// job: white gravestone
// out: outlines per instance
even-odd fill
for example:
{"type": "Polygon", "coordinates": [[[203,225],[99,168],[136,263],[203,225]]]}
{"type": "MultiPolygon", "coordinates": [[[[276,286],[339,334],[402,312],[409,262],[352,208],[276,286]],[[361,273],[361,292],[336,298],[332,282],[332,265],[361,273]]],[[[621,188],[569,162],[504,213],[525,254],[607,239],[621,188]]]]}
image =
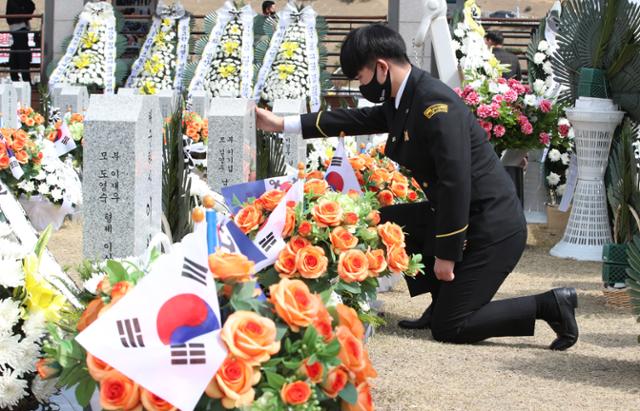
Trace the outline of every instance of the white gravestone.
{"type": "Polygon", "coordinates": [[[58,83],[53,85],[50,90],[50,95],[52,107],[62,109],[60,105],[59,97],[62,91],[62,89],[67,85],[58,83]]]}
{"type": "Polygon", "coordinates": [[[198,114],[204,119],[208,115],[209,109],[211,102],[211,97],[208,91],[204,90],[193,90],[191,93],[190,107],[189,110],[198,114]]]}
{"type": "Polygon", "coordinates": [[[207,169],[209,187],[219,193],[222,187],[255,180],[256,144],[255,109],[255,103],[252,99],[234,98],[216,98],[212,100],[208,118],[209,131],[208,144],[207,169]]]}
{"type": "Polygon", "coordinates": [[[134,95],[138,94],[138,89],[134,88],[129,88],[121,87],[123,88],[119,88],[117,94],[120,95],[134,95]]]}
{"type": "Polygon", "coordinates": [[[88,109],[89,101],[89,95],[86,86],[69,86],[65,85],[62,89],[58,97],[59,107],[62,111],[66,111],[70,108],[73,113],[84,113],[88,109]]]}
{"type": "Polygon", "coordinates": [[[163,119],[172,116],[176,108],[178,94],[176,91],[169,89],[164,89],[166,90],[161,90],[156,93],[158,97],[159,101],[161,114],[163,119]]]}
{"type": "Polygon", "coordinates": [[[17,113],[17,107],[18,99],[17,92],[12,83],[10,81],[0,83],[0,113],[2,113],[2,121],[3,127],[19,127],[19,121],[17,113]]]}
{"type": "Polygon", "coordinates": [[[115,258],[140,255],[146,250],[151,238],[161,230],[162,152],[162,122],[157,96],[92,95],[85,121],[85,131],[83,184],[84,226],[83,256],[90,259],[105,258],[115,258]]]}
{"type": "MultiPolygon", "coordinates": [[[[283,147],[283,151],[285,158],[285,162],[295,168],[299,162],[306,163],[306,147],[307,143],[303,139],[301,134],[290,134],[282,133],[283,147]]],[[[273,113],[281,117],[294,116],[306,113],[306,101],[303,99],[276,99],[273,108],[273,113]]]]}
{"type": "Polygon", "coordinates": [[[31,86],[29,82],[22,81],[13,82],[15,90],[16,89],[18,97],[18,103],[20,107],[31,107],[31,95],[32,91],[31,86]]]}

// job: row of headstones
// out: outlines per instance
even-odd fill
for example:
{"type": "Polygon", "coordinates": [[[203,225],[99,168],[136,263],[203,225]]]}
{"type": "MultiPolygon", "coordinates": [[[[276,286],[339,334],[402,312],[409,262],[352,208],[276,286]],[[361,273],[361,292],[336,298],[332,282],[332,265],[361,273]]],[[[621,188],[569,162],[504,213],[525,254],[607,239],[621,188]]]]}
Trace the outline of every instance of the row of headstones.
{"type": "MultiPolygon", "coordinates": [[[[85,121],[83,187],[84,239],[83,251],[85,258],[114,258],[143,254],[155,234],[161,231],[162,150],[162,119],[166,116],[161,109],[162,96],[144,96],[126,92],[115,95],[91,95],[85,121]]],[[[255,102],[249,99],[217,98],[210,101],[205,97],[202,109],[208,108],[208,144],[207,177],[209,186],[218,193],[222,187],[249,181],[255,178],[256,146],[255,102]]],[[[306,159],[307,142],[299,135],[283,135],[286,163],[293,166],[306,159]]],[[[299,100],[283,100],[275,102],[274,111],[279,115],[298,115],[305,111],[305,104],[299,100]]]]}

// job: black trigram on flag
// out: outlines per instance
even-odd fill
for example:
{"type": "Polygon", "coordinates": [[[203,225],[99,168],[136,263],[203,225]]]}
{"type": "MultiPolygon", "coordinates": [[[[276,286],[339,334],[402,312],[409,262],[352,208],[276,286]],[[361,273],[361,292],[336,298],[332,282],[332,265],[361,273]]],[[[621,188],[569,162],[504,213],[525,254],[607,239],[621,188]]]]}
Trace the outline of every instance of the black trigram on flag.
{"type": "Polygon", "coordinates": [[[342,157],[337,156],[333,156],[331,162],[331,166],[340,167],[342,166],[342,161],[343,161],[342,157]]]}
{"type": "Polygon", "coordinates": [[[265,251],[269,251],[271,247],[276,244],[276,239],[272,231],[268,235],[261,240],[259,242],[260,247],[265,251]]]}
{"type": "Polygon", "coordinates": [[[69,136],[65,136],[61,141],[61,142],[63,145],[67,145],[69,142],[69,136]]]}
{"type": "Polygon", "coordinates": [[[122,345],[126,348],[132,348],[145,347],[143,339],[139,322],[137,318],[132,319],[118,320],[116,323],[122,345]]]}
{"type": "Polygon", "coordinates": [[[202,364],[206,364],[206,358],[205,345],[202,343],[186,343],[188,344],[171,345],[171,364],[174,365],[202,364]]]}
{"type": "Polygon", "coordinates": [[[188,278],[206,286],[206,277],[208,269],[198,264],[186,257],[185,256],[182,272],[182,276],[188,278]]]}

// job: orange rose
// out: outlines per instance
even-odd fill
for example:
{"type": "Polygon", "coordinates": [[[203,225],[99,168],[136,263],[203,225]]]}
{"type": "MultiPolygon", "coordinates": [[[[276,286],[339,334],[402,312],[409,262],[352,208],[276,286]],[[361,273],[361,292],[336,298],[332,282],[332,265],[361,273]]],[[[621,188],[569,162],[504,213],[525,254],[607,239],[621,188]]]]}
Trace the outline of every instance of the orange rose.
{"type": "Polygon", "coordinates": [[[20,137],[16,136],[13,140],[12,147],[14,151],[18,151],[23,150],[25,146],[27,141],[25,137],[20,137]]]}
{"type": "Polygon", "coordinates": [[[403,272],[407,270],[409,266],[410,259],[406,252],[404,245],[395,245],[388,249],[387,252],[388,263],[389,269],[393,272],[403,272]]]}
{"type": "Polygon", "coordinates": [[[324,372],[322,364],[318,361],[314,362],[313,364],[309,364],[308,359],[305,359],[301,368],[303,373],[313,382],[317,384],[322,382],[323,378],[323,372],[324,372]]]}
{"type": "Polygon", "coordinates": [[[314,170],[306,174],[305,179],[307,180],[314,179],[318,179],[323,180],[324,178],[324,174],[322,171],[318,170],[314,170]]]}
{"type": "Polygon", "coordinates": [[[103,300],[99,297],[95,297],[87,306],[81,316],[78,322],[76,327],[79,332],[83,331],[85,329],[93,322],[98,318],[98,314],[104,305],[103,300]]]}
{"type": "Polygon", "coordinates": [[[328,397],[332,398],[336,398],[340,392],[348,384],[349,378],[347,371],[342,367],[336,367],[329,371],[325,382],[323,385],[323,390],[328,397]]]}
{"type": "Polygon", "coordinates": [[[9,157],[5,156],[4,157],[0,157],[0,169],[7,169],[9,166],[9,157]]]}
{"type": "Polygon", "coordinates": [[[122,281],[113,285],[111,289],[111,303],[114,304],[127,294],[133,287],[133,285],[127,281],[122,281]]]}
{"type": "Polygon", "coordinates": [[[306,181],[304,185],[304,190],[305,194],[311,194],[315,197],[318,197],[326,193],[328,187],[328,183],[324,179],[320,178],[311,178],[306,181]]]}
{"type": "Polygon", "coordinates": [[[358,245],[358,238],[349,232],[349,231],[340,225],[332,230],[329,237],[332,245],[336,253],[338,254],[353,248],[358,245]]]}
{"type": "Polygon", "coordinates": [[[280,318],[287,323],[293,332],[298,332],[301,327],[309,327],[318,316],[318,300],[309,290],[306,284],[300,280],[291,280],[284,278],[278,283],[270,286],[270,300],[274,307],[276,312],[280,318]]]}
{"type": "Polygon", "coordinates": [[[28,117],[25,122],[24,122],[27,127],[31,127],[34,126],[35,122],[34,118],[28,117]]]}
{"type": "Polygon", "coordinates": [[[61,365],[57,361],[47,358],[42,358],[36,362],[36,370],[39,376],[43,380],[45,380],[57,377],[60,373],[62,369],[61,365]]]}
{"type": "Polygon", "coordinates": [[[42,125],[44,122],[44,117],[42,115],[38,114],[36,114],[34,118],[35,121],[37,125],[42,125]]]}
{"type": "Polygon", "coordinates": [[[363,370],[365,366],[364,349],[362,340],[357,337],[345,326],[338,326],[336,330],[336,335],[341,347],[340,352],[338,356],[346,368],[353,372],[357,372],[363,370]]]}
{"type": "Polygon", "coordinates": [[[320,297],[317,295],[319,308],[317,318],[314,320],[313,325],[321,336],[324,338],[325,342],[329,342],[333,337],[333,319],[329,312],[323,304],[320,297]]]}
{"type": "Polygon", "coordinates": [[[400,198],[404,198],[407,196],[408,192],[408,187],[406,183],[404,183],[393,181],[391,185],[391,190],[393,194],[400,198]]]}
{"type": "Polygon", "coordinates": [[[409,184],[408,178],[404,175],[401,173],[397,171],[396,171],[392,173],[392,182],[395,182],[407,185],[409,184]]]}
{"type": "Polygon", "coordinates": [[[363,158],[359,157],[352,157],[348,159],[353,169],[357,171],[362,171],[365,167],[365,161],[363,158]]]}
{"type": "Polygon", "coordinates": [[[285,196],[286,192],[278,189],[273,189],[266,192],[260,196],[259,200],[265,210],[269,211],[273,211],[279,203],[284,196],[285,196]]]}
{"type": "Polygon", "coordinates": [[[84,121],[84,118],[82,114],[77,113],[73,113],[71,116],[70,121],[73,123],[80,122],[84,121]]]}
{"type": "Polygon", "coordinates": [[[259,382],[261,374],[255,370],[248,364],[240,359],[228,356],[223,363],[218,371],[205,390],[206,395],[212,398],[221,399],[222,404],[225,408],[230,409],[236,408],[248,405],[252,403],[256,394],[252,387],[259,382]]]}
{"type": "Polygon", "coordinates": [[[177,411],[177,408],[172,405],[160,397],[145,389],[141,387],[140,398],[145,411],[177,411]]]}
{"type": "Polygon", "coordinates": [[[291,253],[288,247],[285,247],[280,253],[277,260],[274,265],[274,268],[277,270],[281,277],[285,277],[289,278],[294,276],[296,273],[296,254],[291,253]]]}
{"type": "Polygon", "coordinates": [[[397,224],[390,222],[377,226],[378,233],[381,238],[383,243],[388,247],[399,245],[404,245],[405,237],[404,233],[401,227],[397,224]]]}
{"type": "Polygon", "coordinates": [[[303,381],[297,381],[292,383],[282,385],[281,392],[280,391],[281,398],[285,404],[296,405],[301,405],[306,403],[311,396],[311,389],[307,383],[303,381]]]}
{"type": "Polygon", "coordinates": [[[318,278],[326,272],[328,264],[328,259],[325,255],[324,249],[320,247],[310,245],[300,249],[296,255],[296,269],[303,278],[312,279],[318,278]]]}
{"type": "Polygon", "coordinates": [[[321,200],[313,207],[312,211],[312,215],[315,220],[319,226],[323,227],[332,226],[338,226],[342,220],[343,210],[337,202],[328,200],[321,200]]]}
{"type": "Polygon", "coordinates": [[[33,164],[37,165],[41,163],[43,157],[43,153],[39,151],[36,157],[32,159],[33,164]]]}
{"type": "Polygon", "coordinates": [[[368,351],[365,348],[364,355],[365,365],[362,370],[355,373],[355,379],[356,385],[370,378],[374,378],[378,376],[378,375],[371,362],[368,351]]]}
{"type": "Polygon", "coordinates": [[[369,250],[366,254],[369,266],[370,276],[375,277],[384,271],[387,267],[387,263],[385,259],[384,251],[380,249],[373,250],[369,250]]]}
{"type": "Polygon", "coordinates": [[[289,252],[295,255],[298,251],[307,246],[311,245],[310,241],[302,237],[298,236],[293,236],[289,241],[287,245],[289,252]]]}
{"type": "Polygon", "coordinates": [[[361,171],[355,171],[356,178],[360,186],[364,186],[365,184],[365,182],[364,177],[361,171]]]}
{"type": "Polygon", "coordinates": [[[100,402],[103,409],[108,410],[122,410],[127,411],[136,409],[140,404],[140,392],[138,384],[128,378],[116,370],[111,370],[105,374],[100,383],[100,402]]]}
{"type": "Polygon", "coordinates": [[[360,339],[364,339],[365,330],[363,325],[358,316],[357,312],[352,308],[341,303],[338,303],[336,307],[339,319],[339,325],[346,327],[353,333],[353,335],[360,339]]]}
{"type": "Polygon", "coordinates": [[[357,387],[357,391],[358,395],[356,404],[351,404],[343,401],[342,406],[342,411],[373,411],[374,407],[369,384],[366,382],[361,382],[357,387]]]}
{"type": "Polygon", "coordinates": [[[368,261],[366,255],[361,250],[353,249],[340,254],[337,271],[342,280],[348,283],[364,281],[368,275],[368,261]]]}
{"type": "Polygon", "coordinates": [[[380,214],[378,210],[372,210],[367,217],[367,222],[372,226],[377,226],[380,222],[380,214]]]}
{"type": "Polygon", "coordinates": [[[391,181],[391,173],[383,168],[376,168],[369,177],[369,181],[379,187],[383,187],[386,184],[391,181]]]}
{"type": "Polygon", "coordinates": [[[299,226],[298,229],[298,234],[304,237],[306,237],[310,235],[312,231],[312,224],[308,221],[302,221],[299,226]]]}
{"type": "Polygon", "coordinates": [[[411,201],[416,201],[418,197],[417,193],[415,191],[411,190],[410,189],[407,195],[407,198],[411,201]]]}
{"type": "Polygon", "coordinates": [[[235,217],[234,220],[242,232],[246,234],[251,232],[257,229],[264,220],[264,214],[260,211],[256,205],[250,204],[241,209],[235,217]]]}
{"type": "Polygon", "coordinates": [[[276,325],[270,318],[263,317],[256,313],[248,311],[237,311],[229,316],[222,329],[221,334],[221,338],[226,345],[230,353],[243,360],[250,365],[258,365],[269,360],[272,355],[277,353],[280,349],[280,342],[276,340],[276,325]]]}
{"type": "Polygon", "coordinates": [[[27,119],[28,118],[26,114],[20,114],[19,116],[19,120],[21,123],[25,123],[27,119]]]}
{"type": "Polygon", "coordinates": [[[111,366],[87,352],[86,359],[87,366],[89,373],[93,379],[99,382],[103,380],[107,373],[114,369],[111,366]]]}
{"type": "Polygon", "coordinates": [[[296,214],[293,208],[291,207],[287,207],[286,210],[286,214],[285,225],[282,232],[282,236],[285,238],[291,236],[295,227],[296,221],[296,214]]]}
{"type": "Polygon", "coordinates": [[[226,253],[218,251],[208,257],[209,267],[215,279],[223,281],[244,282],[249,281],[254,271],[254,263],[245,256],[238,253],[226,253]]]}
{"type": "Polygon", "coordinates": [[[23,150],[21,151],[16,151],[14,154],[18,162],[22,164],[26,164],[28,162],[29,158],[29,156],[27,152],[23,150]]]}
{"type": "Polygon", "coordinates": [[[393,201],[394,199],[393,194],[391,191],[387,190],[381,190],[376,196],[378,200],[382,206],[388,206],[393,205],[393,201]]]}
{"type": "Polygon", "coordinates": [[[47,138],[49,141],[54,142],[56,139],[57,135],[57,131],[50,131],[52,132],[48,133],[47,138]]]}
{"type": "Polygon", "coordinates": [[[358,223],[359,219],[358,215],[356,213],[352,212],[345,213],[344,220],[345,224],[350,225],[354,225],[358,223]]]}

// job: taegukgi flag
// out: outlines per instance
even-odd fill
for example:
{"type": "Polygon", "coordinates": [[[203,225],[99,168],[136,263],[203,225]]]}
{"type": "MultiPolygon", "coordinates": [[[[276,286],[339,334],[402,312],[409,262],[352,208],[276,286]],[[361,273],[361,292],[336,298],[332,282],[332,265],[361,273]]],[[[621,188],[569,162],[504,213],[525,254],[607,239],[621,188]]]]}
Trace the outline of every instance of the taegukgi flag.
{"type": "Polygon", "coordinates": [[[240,204],[245,202],[250,198],[257,198],[266,192],[273,189],[287,190],[295,180],[295,175],[287,176],[274,177],[262,180],[248,182],[222,188],[221,192],[227,205],[233,214],[237,213],[242,207],[240,204]]]}
{"type": "Polygon", "coordinates": [[[348,159],[344,144],[344,139],[340,137],[338,146],[331,160],[330,165],[326,171],[325,175],[325,179],[330,186],[335,190],[339,192],[346,193],[351,190],[355,190],[359,193],[361,192],[361,188],[354,171],[348,159]]]}
{"type": "Polygon", "coordinates": [[[227,354],[226,349],[219,338],[222,324],[214,279],[208,268],[207,233],[207,224],[197,224],[194,233],[187,235],[182,242],[174,245],[170,253],[160,256],[151,268],[151,272],[139,281],[137,286],[75,338],[90,353],[105,362],[142,386],[183,411],[193,410],[210,381],[218,370],[227,354]]]}

